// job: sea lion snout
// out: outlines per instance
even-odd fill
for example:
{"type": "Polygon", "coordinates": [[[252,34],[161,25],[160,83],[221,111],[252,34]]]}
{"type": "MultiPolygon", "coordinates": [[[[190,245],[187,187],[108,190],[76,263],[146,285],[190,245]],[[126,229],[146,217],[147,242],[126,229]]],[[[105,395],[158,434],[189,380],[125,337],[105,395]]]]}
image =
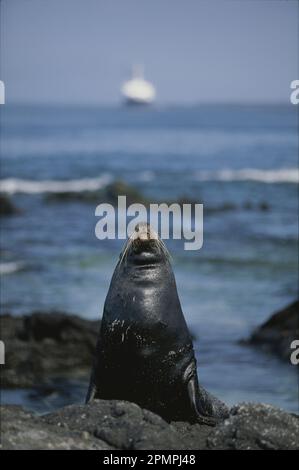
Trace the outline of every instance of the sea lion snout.
{"type": "Polygon", "coordinates": [[[141,242],[145,242],[149,240],[158,240],[159,238],[156,232],[151,228],[150,224],[146,223],[140,223],[135,226],[135,227],[134,231],[132,235],[133,240],[138,240],[141,242]]]}
{"type": "Polygon", "coordinates": [[[168,253],[166,248],[164,244],[155,231],[148,223],[140,223],[135,226],[134,231],[130,237],[128,243],[131,244],[131,251],[129,255],[134,264],[152,264],[157,263],[163,260],[168,257],[168,253]]]}
{"type": "Polygon", "coordinates": [[[121,264],[124,262],[128,263],[129,261],[135,264],[141,264],[143,258],[147,263],[151,258],[152,262],[156,257],[156,261],[166,257],[167,251],[166,247],[160,239],[157,233],[151,227],[149,223],[139,223],[134,228],[134,230],[129,237],[120,256],[121,264]]]}
{"type": "Polygon", "coordinates": [[[150,224],[144,222],[136,225],[133,231],[126,242],[120,255],[118,267],[121,268],[130,264],[135,265],[152,265],[168,259],[168,251],[164,244],[155,231],[151,228],[150,224]]]}

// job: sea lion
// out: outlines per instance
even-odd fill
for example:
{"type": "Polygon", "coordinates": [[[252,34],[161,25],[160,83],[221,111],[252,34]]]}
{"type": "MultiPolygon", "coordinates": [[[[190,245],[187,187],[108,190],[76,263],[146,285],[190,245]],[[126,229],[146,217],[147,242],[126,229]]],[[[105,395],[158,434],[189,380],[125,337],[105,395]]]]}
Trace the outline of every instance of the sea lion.
{"type": "Polygon", "coordinates": [[[134,402],[158,414],[168,421],[184,421],[212,425],[228,416],[228,409],[224,404],[204,390],[198,383],[196,363],[192,341],[181,307],[167,249],[164,244],[148,224],[138,224],[125,245],[113,275],[105,304],[86,403],[96,398],[107,399],[120,399],[134,402]]]}

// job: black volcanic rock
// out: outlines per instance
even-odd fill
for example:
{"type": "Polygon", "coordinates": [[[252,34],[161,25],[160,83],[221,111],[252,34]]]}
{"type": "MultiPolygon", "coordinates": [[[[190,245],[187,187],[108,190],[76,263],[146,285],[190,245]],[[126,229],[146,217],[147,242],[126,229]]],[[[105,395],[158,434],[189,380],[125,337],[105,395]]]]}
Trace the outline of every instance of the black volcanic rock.
{"type": "Polygon", "coordinates": [[[85,320],[76,316],[54,311],[49,313],[37,312],[29,316],[17,317],[6,314],[1,316],[1,338],[4,342],[6,351],[5,364],[1,374],[1,387],[6,388],[22,387],[22,388],[39,386],[49,383],[52,378],[63,377],[70,377],[74,378],[89,375],[93,358],[100,321],[85,320]]]}
{"type": "Polygon", "coordinates": [[[290,346],[292,341],[299,338],[299,301],[296,301],[280,311],[274,314],[263,324],[254,331],[249,339],[243,343],[257,346],[263,349],[274,353],[283,359],[289,361],[291,352],[290,346]]]}
{"type": "Polygon", "coordinates": [[[118,202],[118,196],[126,196],[128,205],[135,203],[141,203],[147,205],[149,204],[149,200],[136,188],[120,180],[116,180],[102,189],[96,190],[78,192],[74,191],[68,191],[48,194],[45,199],[48,201],[55,201],[60,202],[76,201],[90,203],[108,203],[116,206],[118,202]]]}
{"type": "Polygon", "coordinates": [[[11,405],[7,405],[0,408],[2,426],[1,427],[1,440],[0,449],[11,450],[73,450],[77,449],[106,450],[111,448],[102,441],[84,433],[80,429],[72,430],[66,428],[66,426],[58,424],[54,426],[46,423],[41,418],[19,406],[11,405]]]}
{"type": "Polygon", "coordinates": [[[18,213],[18,210],[7,196],[3,194],[0,194],[0,216],[9,216],[18,213]]]}
{"type": "Polygon", "coordinates": [[[186,423],[166,423],[163,419],[149,411],[142,409],[137,404],[121,401],[111,400],[97,400],[87,405],[73,405],[65,407],[53,413],[41,416],[30,413],[18,406],[4,406],[0,407],[2,427],[0,449],[57,449],[138,450],[143,449],[152,450],[237,449],[298,449],[299,421],[298,416],[290,414],[269,405],[257,404],[242,404],[234,407],[229,418],[214,428],[186,423]]]}
{"type": "Polygon", "coordinates": [[[207,440],[208,448],[215,449],[254,450],[290,450],[299,449],[299,416],[291,414],[272,406],[258,403],[254,404],[250,403],[245,403],[234,406],[231,410],[229,419],[218,426],[209,436],[207,440]]]}

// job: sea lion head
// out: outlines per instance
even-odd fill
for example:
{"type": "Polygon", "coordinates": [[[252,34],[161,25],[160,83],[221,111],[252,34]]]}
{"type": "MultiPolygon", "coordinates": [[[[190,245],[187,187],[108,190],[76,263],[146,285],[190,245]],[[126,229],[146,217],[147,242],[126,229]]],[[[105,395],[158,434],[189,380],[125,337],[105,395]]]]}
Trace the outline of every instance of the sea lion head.
{"type": "Polygon", "coordinates": [[[135,265],[144,266],[158,264],[162,262],[168,261],[170,256],[166,246],[149,224],[144,222],[136,225],[133,232],[129,237],[120,255],[120,264],[124,263],[127,265],[131,264],[135,265]]]}

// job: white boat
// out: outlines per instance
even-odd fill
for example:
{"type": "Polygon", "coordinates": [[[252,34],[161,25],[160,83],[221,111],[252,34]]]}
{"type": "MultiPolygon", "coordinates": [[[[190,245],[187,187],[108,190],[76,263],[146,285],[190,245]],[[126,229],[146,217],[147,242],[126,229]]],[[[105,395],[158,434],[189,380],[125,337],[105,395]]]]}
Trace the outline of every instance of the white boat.
{"type": "Polygon", "coordinates": [[[151,104],[155,100],[156,92],[154,86],[148,81],[143,78],[143,73],[141,67],[134,66],[132,70],[132,78],[124,83],[121,88],[121,92],[126,104],[145,105],[151,104]]]}

